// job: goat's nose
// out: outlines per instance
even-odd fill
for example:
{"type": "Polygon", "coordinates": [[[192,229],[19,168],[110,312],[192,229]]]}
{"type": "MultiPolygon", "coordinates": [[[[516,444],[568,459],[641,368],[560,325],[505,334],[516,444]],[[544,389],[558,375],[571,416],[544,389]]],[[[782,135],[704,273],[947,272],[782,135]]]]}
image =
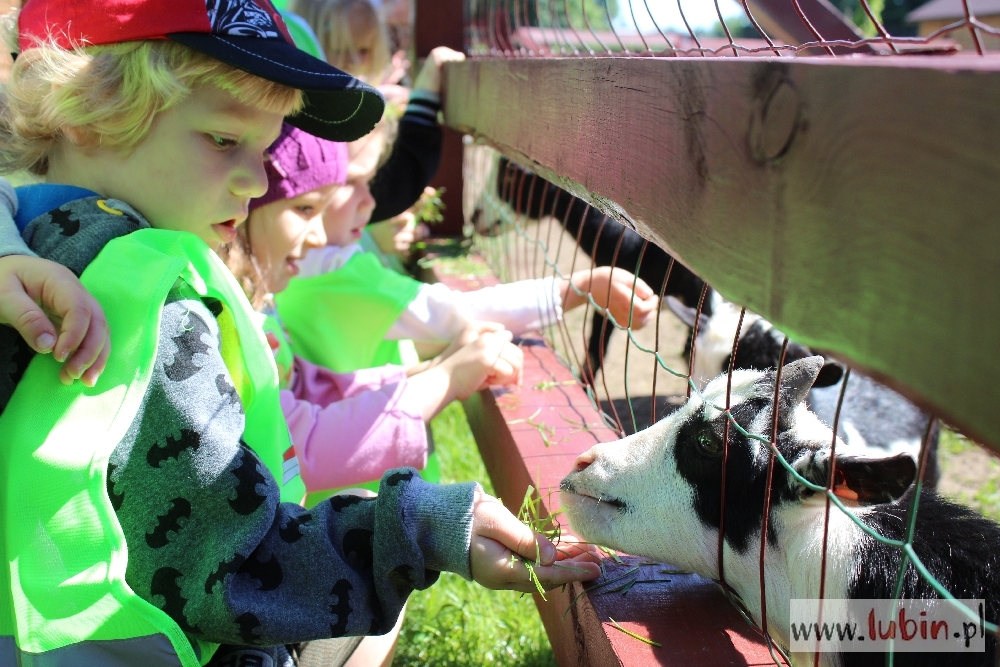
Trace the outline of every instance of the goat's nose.
{"type": "Polygon", "coordinates": [[[588,451],[578,456],[575,462],[575,471],[579,472],[585,469],[595,461],[596,457],[592,451],[588,451]]]}

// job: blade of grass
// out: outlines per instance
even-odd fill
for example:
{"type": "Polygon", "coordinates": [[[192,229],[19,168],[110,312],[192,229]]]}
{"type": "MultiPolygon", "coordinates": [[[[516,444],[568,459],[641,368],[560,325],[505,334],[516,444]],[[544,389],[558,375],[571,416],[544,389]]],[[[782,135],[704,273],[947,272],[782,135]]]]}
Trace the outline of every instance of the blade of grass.
{"type": "Polygon", "coordinates": [[[643,637],[620,626],[614,619],[609,617],[613,627],[626,634],[638,640],[650,645],[657,647],[662,647],[661,644],[650,639],[643,637]]]}

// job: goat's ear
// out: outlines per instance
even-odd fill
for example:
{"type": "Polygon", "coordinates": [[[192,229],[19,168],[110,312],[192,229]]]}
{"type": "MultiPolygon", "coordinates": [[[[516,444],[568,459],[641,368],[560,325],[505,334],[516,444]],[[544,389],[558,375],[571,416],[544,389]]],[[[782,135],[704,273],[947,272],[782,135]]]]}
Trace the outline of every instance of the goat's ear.
{"type": "Polygon", "coordinates": [[[823,356],[812,356],[785,365],[782,370],[780,394],[783,408],[793,408],[806,399],[817,378],[821,372],[824,364],[823,356]]]}
{"type": "MultiPolygon", "coordinates": [[[[836,457],[837,463],[835,472],[834,493],[843,498],[865,505],[891,502],[903,496],[914,481],[917,470],[915,460],[909,454],[899,454],[890,458],[874,459],[863,459],[847,455],[836,457]]],[[[829,458],[805,476],[816,484],[827,485],[829,477],[829,458]]]]}
{"type": "MultiPolygon", "coordinates": [[[[698,309],[687,306],[675,297],[671,295],[666,297],[667,304],[670,310],[683,322],[693,330],[698,309]]],[[[699,317],[699,332],[703,332],[707,329],[710,318],[702,312],[699,317]]]]}
{"type": "MultiPolygon", "coordinates": [[[[915,460],[909,454],[899,454],[890,458],[866,459],[847,454],[837,456],[833,491],[838,497],[864,505],[879,504],[897,500],[905,494],[915,479],[917,470],[915,460]]],[[[811,482],[824,487],[829,483],[830,463],[829,448],[816,452],[808,458],[804,457],[793,464],[799,473],[811,482]]],[[[838,446],[843,446],[843,442],[838,440],[838,446]]]]}
{"type": "Polygon", "coordinates": [[[824,364],[813,386],[815,388],[829,387],[838,384],[841,380],[845,372],[844,366],[838,362],[832,360],[826,359],[824,364]]]}

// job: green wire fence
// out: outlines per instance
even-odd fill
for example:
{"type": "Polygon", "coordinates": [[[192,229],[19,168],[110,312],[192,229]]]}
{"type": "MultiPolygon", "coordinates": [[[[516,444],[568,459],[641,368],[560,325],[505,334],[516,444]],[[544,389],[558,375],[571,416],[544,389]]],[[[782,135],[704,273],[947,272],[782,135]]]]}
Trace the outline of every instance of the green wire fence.
{"type": "MultiPolygon", "coordinates": [[[[627,424],[633,432],[639,428],[629,378],[630,355],[642,354],[652,361],[651,423],[657,419],[656,372],[661,371],[684,382],[687,396],[694,396],[726,416],[728,425],[746,437],[767,445],[770,452],[768,480],[775,461],[784,468],[796,483],[824,496],[827,502],[827,523],[832,504],[867,535],[885,545],[900,549],[902,555],[893,590],[893,601],[900,600],[905,575],[910,566],[944,599],[949,601],[972,621],[981,622],[979,614],[958,601],[952,593],[933,577],[912,547],[927,456],[928,435],[935,420],[932,416],[922,443],[915,491],[908,510],[905,537],[900,540],[885,537],[859,519],[834,492],[833,471],[828,485],[819,485],[803,477],[778,451],[774,432],[770,438],[749,432],[736,421],[729,408],[729,389],[724,407],[709,401],[691,376],[692,361],[686,369],[673,368],[660,348],[661,321],[657,312],[654,345],[641,343],[631,321],[623,325],[603,309],[593,293],[582,291],[570,280],[569,288],[585,299],[584,323],[591,312],[602,313],[612,328],[626,333],[622,387],[630,423],[622,423],[608,391],[604,350],[599,369],[589,368],[586,359],[577,353],[574,336],[565,318],[547,324],[542,336],[574,376],[608,426],[624,437],[627,424]]],[[[573,239],[554,216],[556,201],[540,202],[538,219],[532,220],[509,203],[522,200],[515,189],[524,187],[525,171],[518,168],[519,177],[511,177],[512,162],[502,168],[499,153],[484,145],[466,145],[465,166],[467,235],[473,239],[473,251],[481,255],[502,282],[551,277],[566,279],[578,268],[593,271],[596,263],[578,248],[580,237],[573,239]]],[[[763,561],[760,573],[763,624],[759,627],[744,611],[742,603],[723,578],[719,583],[747,620],[765,636],[775,664],[790,663],[788,656],[774,643],[767,631],[763,561]]],[[[850,376],[849,368],[841,388],[834,427],[835,434],[846,385],[850,376]]],[[[985,629],[995,637],[999,631],[996,623],[984,622],[985,629]]],[[[886,665],[893,665],[894,655],[891,642],[886,665]]],[[[822,566],[825,574],[827,553],[824,541],[822,566]]],[[[767,525],[769,508],[766,504],[763,522],[767,525]]],[[[609,218],[602,224],[617,225],[621,224],[609,218]]],[[[578,334],[586,340],[585,325],[578,334]]],[[[634,281],[631,296],[635,299],[636,285],[634,281]]],[[[781,384],[778,366],[776,387],[781,384]]],[[[693,335],[691,357],[695,354],[693,335]]],[[[742,329],[744,310],[739,317],[742,329]]],[[[766,530],[762,530],[762,550],[766,530]]],[[[645,254],[645,246],[639,260],[640,264],[645,254]]],[[[632,273],[639,273],[638,263],[632,273]]]]}

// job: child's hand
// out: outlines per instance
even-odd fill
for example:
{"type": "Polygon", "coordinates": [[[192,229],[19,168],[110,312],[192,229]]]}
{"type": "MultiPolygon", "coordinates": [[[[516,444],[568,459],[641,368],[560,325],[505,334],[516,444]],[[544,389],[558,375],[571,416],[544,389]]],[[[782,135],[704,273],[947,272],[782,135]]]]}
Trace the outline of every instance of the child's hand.
{"type": "Polygon", "coordinates": [[[12,325],[36,352],[45,353],[52,352],[57,361],[66,361],[60,373],[61,382],[68,385],[78,378],[86,386],[93,387],[106,365],[111,350],[109,330],[102,308],[82,285],[73,273],[61,265],[47,260],[28,256],[11,255],[0,258],[0,324],[12,325]],[[52,320],[59,324],[59,336],[52,320]]]}
{"type": "Polygon", "coordinates": [[[431,50],[414,83],[414,89],[423,89],[438,94],[440,93],[440,70],[443,62],[459,62],[465,59],[464,54],[443,46],[431,50]]]}
{"type": "Polygon", "coordinates": [[[461,332],[442,350],[441,350],[431,362],[431,366],[436,365],[445,361],[461,349],[474,342],[481,336],[486,333],[495,333],[504,331],[505,328],[503,324],[495,322],[477,320],[469,322],[461,332]]]}
{"type": "MultiPolygon", "coordinates": [[[[631,304],[632,308],[631,325],[633,329],[642,329],[656,312],[658,303],[657,294],[642,280],[627,270],[605,266],[596,268],[592,272],[588,270],[576,271],[571,277],[573,284],[583,292],[589,291],[595,302],[603,308],[607,308],[617,323],[627,327],[630,321],[629,314],[631,304]],[[632,298],[633,282],[635,286],[635,299],[632,298]]],[[[563,281],[563,309],[569,310],[583,304],[586,300],[586,296],[580,296],[563,281]]]]}
{"type": "Polygon", "coordinates": [[[410,63],[404,50],[398,50],[391,57],[388,74],[383,78],[383,83],[390,84],[400,84],[410,67],[410,63]]]}
{"type": "Polygon", "coordinates": [[[589,581],[601,575],[596,556],[584,550],[580,550],[580,555],[569,559],[547,539],[524,525],[495,498],[477,490],[474,502],[470,560],[472,575],[475,581],[487,588],[497,590],[504,589],[532,592],[537,591],[521,559],[527,559],[533,563],[533,569],[542,586],[547,590],[575,581],[589,581]],[[512,560],[512,553],[518,556],[517,562],[512,560]],[[558,559],[565,568],[555,564],[558,559]]]}
{"type": "Polygon", "coordinates": [[[459,400],[465,400],[475,392],[492,385],[515,385],[520,383],[523,364],[523,354],[519,348],[511,344],[512,334],[506,330],[483,333],[442,362],[440,368],[450,374],[451,395],[459,400]]]}
{"type": "Polygon", "coordinates": [[[429,231],[425,225],[417,224],[415,215],[411,212],[407,211],[389,220],[368,225],[368,229],[381,251],[386,254],[394,254],[405,260],[409,259],[411,245],[427,236],[429,231]]]}

